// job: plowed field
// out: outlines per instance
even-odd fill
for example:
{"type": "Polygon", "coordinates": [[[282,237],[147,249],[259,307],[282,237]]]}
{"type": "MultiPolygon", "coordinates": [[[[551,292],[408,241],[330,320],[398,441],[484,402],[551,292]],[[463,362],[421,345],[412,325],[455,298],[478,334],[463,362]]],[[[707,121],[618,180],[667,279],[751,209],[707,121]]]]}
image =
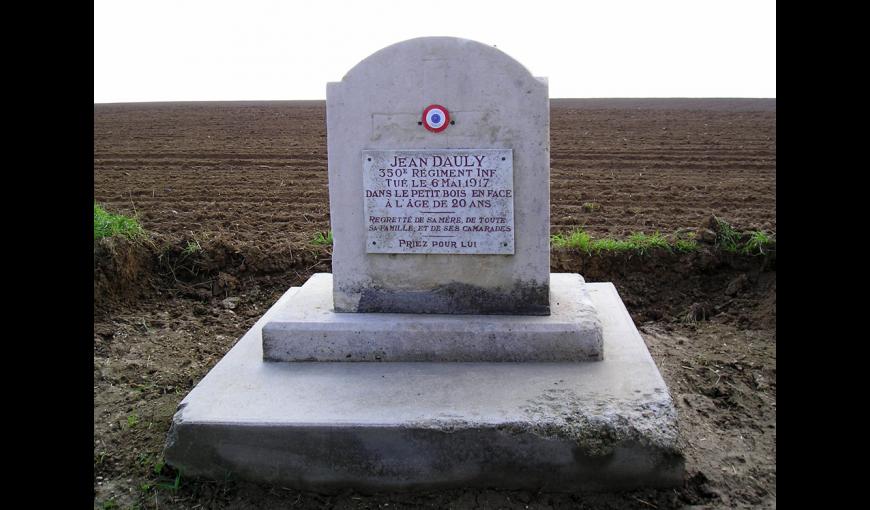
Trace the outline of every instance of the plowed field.
{"type": "MultiPolygon", "coordinates": [[[[166,234],[193,235],[228,234],[238,245],[254,245],[267,253],[309,243],[314,232],[329,230],[326,146],[325,106],[324,102],[209,103],[166,103],[94,106],[94,198],[116,213],[137,214],[146,229],[166,234]]],[[[636,231],[669,233],[684,228],[694,228],[713,213],[742,229],[776,230],[776,100],[555,100],[551,104],[551,222],[553,233],[583,227],[592,234],[622,236],[636,231]]]]}
{"type": "MultiPolygon", "coordinates": [[[[676,489],[645,489],[624,493],[578,494],[472,489],[401,493],[364,494],[351,491],[327,494],[228,480],[191,480],[163,463],[162,454],[172,417],[182,399],[289,286],[302,284],[314,272],[331,270],[330,247],[310,244],[315,234],[329,230],[324,102],[251,102],[94,105],[94,198],[112,212],[136,215],[150,233],[147,241],[106,238],[94,243],[94,508],[390,508],[622,509],[735,508],[776,508],[776,244],[765,253],[730,253],[699,237],[698,249],[688,253],[671,250],[587,253],[568,249],[551,251],[551,271],[580,273],[589,281],[612,281],[616,286],[670,389],[678,412],[679,445],[686,458],[685,485],[676,489]]],[[[552,100],[551,105],[551,223],[554,234],[582,226],[596,237],[695,229],[715,214],[741,230],[776,231],[776,100],[703,100],[552,100]]]]}

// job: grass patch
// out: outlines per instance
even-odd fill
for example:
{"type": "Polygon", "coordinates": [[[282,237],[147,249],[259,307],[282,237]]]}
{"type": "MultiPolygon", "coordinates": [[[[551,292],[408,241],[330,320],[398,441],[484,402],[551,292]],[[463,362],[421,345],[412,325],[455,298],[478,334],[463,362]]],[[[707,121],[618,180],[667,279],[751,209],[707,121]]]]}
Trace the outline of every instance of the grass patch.
{"type": "Polygon", "coordinates": [[[724,220],[717,218],[715,218],[717,228],[716,231],[716,245],[726,252],[737,252],[740,244],[740,233],[724,220]]]}
{"type": "Polygon", "coordinates": [[[199,241],[195,239],[187,242],[185,249],[183,251],[184,254],[189,256],[203,251],[203,249],[199,241]]]}
{"type": "Polygon", "coordinates": [[[742,253],[750,255],[764,255],[768,251],[775,241],[773,237],[762,231],[755,231],[750,233],[749,238],[741,249],[742,253]]]}
{"type": "MultiPolygon", "coordinates": [[[[687,232],[681,231],[667,237],[658,231],[653,234],[633,233],[624,239],[604,238],[596,239],[580,228],[566,234],[556,234],[551,236],[551,247],[558,249],[575,249],[591,254],[606,252],[634,252],[642,255],[651,250],[657,249],[682,253],[697,251],[699,247],[695,232],[687,232]]],[[[743,232],[739,231],[723,220],[716,218],[710,221],[716,229],[715,238],[708,240],[715,248],[726,252],[748,255],[764,255],[775,250],[776,235],[761,231],[743,232]]]]}
{"type": "Polygon", "coordinates": [[[311,242],[316,245],[333,245],[333,235],[331,230],[325,234],[322,232],[318,232],[315,236],[311,242]]]}
{"type": "Polygon", "coordinates": [[[633,233],[626,239],[618,239],[610,238],[594,239],[585,231],[579,229],[567,234],[558,234],[551,236],[551,244],[556,248],[577,249],[588,253],[611,252],[624,252],[631,251],[643,254],[652,249],[658,248],[670,251],[689,251],[697,249],[697,242],[686,240],[669,241],[665,236],[658,232],[653,234],[633,233]]]}
{"type": "Polygon", "coordinates": [[[136,219],[117,214],[113,214],[108,212],[94,201],[94,240],[117,235],[131,239],[135,239],[144,236],[144,230],[136,219]]]}
{"type": "Polygon", "coordinates": [[[643,233],[634,233],[629,236],[628,241],[634,250],[642,254],[653,248],[658,248],[671,251],[671,245],[665,237],[658,232],[656,232],[650,236],[643,233]]]}
{"type": "Polygon", "coordinates": [[[591,243],[591,251],[598,252],[605,251],[605,252],[609,251],[613,252],[628,251],[634,249],[634,245],[628,240],[620,240],[609,238],[604,238],[602,239],[596,240],[591,243]]]}
{"type": "Polygon", "coordinates": [[[587,252],[591,250],[591,238],[589,234],[582,230],[576,230],[566,235],[558,234],[551,236],[551,242],[555,248],[570,248],[579,249],[587,252]]]}
{"type": "Polygon", "coordinates": [[[158,483],[155,487],[172,491],[176,491],[180,488],[181,482],[181,478],[182,476],[180,471],[178,471],[172,483],[158,483]]]}
{"type": "Polygon", "coordinates": [[[673,246],[676,251],[683,252],[687,252],[694,251],[698,249],[698,245],[696,239],[678,239],[674,241],[673,246]]]}
{"type": "Polygon", "coordinates": [[[714,216],[712,223],[715,223],[716,237],[716,246],[727,252],[748,255],[765,255],[775,247],[775,235],[762,231],[740,232],[727,222],[714,216]]]}
{"type": "Polygon", "coordinates": [[[165,460],[161,458],[155,462],[153,466],[153,470],[156,475],[160,475],[162,472],[165,465],[165,460]]]}

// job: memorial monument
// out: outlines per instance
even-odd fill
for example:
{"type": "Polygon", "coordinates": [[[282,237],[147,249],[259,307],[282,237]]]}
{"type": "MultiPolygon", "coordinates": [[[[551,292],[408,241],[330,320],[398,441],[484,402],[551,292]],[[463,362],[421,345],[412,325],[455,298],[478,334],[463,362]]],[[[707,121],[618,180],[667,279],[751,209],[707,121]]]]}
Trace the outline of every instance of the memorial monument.
{"type": "Polygon", "coordinates": [[[315,274],[300,288],[291,288],[185,398],[174,418],[165,453],[167,461],[189,476],[238,478],[304,488],[352,487],[373,490],[450,486],[484,486],[574,491],[681,485],[684,461],[676,448],[676,413],[667,388],[612,283],[587,284],[580,275],[549,273],[549,103],[547,82],[495,48],[461,38],[431,37],[410,40],[387,47],[359,63],[340,82],[327,84],[327,111],[330,211],[334,242],[332,274],[315,274]]]}

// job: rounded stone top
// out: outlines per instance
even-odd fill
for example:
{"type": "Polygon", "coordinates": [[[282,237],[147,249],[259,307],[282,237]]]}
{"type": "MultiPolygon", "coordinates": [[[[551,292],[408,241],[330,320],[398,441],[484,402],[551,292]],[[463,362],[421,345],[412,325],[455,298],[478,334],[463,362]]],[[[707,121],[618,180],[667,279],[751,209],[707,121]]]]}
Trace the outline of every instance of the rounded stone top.
{"type": "Polygon", "coordinates": [[[505,73],[518,77],[522,76],[537,81],[544,79],[534,77],[525,66],[504,52],[492,46],[468,39],[453,37],[419,37],[396,43],[381,49],[362,60],[346,73],[342,81],[353,80],[357,75],[364,74],[370,69],[385,66],[396,69],[406,69],[411,70],[425,60],[459,60],[473,69],[487,63],[499,68],[505,73]]]}

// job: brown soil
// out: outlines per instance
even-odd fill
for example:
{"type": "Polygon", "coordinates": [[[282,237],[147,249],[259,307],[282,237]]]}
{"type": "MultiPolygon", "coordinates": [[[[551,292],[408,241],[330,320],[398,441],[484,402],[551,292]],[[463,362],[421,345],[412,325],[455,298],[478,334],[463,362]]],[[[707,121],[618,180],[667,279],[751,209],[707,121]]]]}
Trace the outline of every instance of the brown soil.
{"type": "MultiPolygon", "coordinates": [[[[94,105],[94,198],[114,212],[138,215],[145,228],[162,234],[201,239],[224,236],[242,253],[252,250],[265,254],[251,269],[263,270],[292,261],[292,248],[307,245],[313,232],[329,230],[325,118],[324,102],[305,102],[94,105]]],[[[674,106],[694,108],[677,110],[649,109],[650,100],[630,102],[611,100],[554,100],[551,110],[551,225],[554,233],[582,226],[594,235],[624,235],[636,231],[668,233],[696,226],[713,213],[742,228],[776,231],[776,110],[742,111],[741,104],[766,106],[752,100],[677,100],[674,106]]],[[[667,105],[667,99],[652,104],[667,105]]]]}
{"type": "MultiPolygon", "coordinates": [[[[95,105],[95,198],[112,211],[138,215],[144,227],[154,233],[147,244],[111,239],[95,243],[94,384],[94,506],[158,508],[564,508],[776,507],[776,254],[755,257],[726,254],[704,245],[701,252],[589,255],[570,251],[553,252],[552,270],[578,272],[591,281],[612,281],[617,286],[667,382],[678,408],[682,447],[687,459],[686,483],[681,489],[578,495],[461,489],[420,494],[318,494],[230,481],[182,480],[178,490],[158,486],[172,483],[175,474],[168,466],[156,471],[172,414],[180,400],[289,286],[301,284],[312,272],[331,271],[329,249],[309,243],[315,233],[329,230],[323,102],[95,105]],[[184,251],[194,241],[203,249],[184,251]]],[[[555,232],[582,225],[598,236],[695,228],[715,213],[743,229],[775,230],[775,102],[752,100],[554,100],[552,110],[552,223],[555,232]]]]}

